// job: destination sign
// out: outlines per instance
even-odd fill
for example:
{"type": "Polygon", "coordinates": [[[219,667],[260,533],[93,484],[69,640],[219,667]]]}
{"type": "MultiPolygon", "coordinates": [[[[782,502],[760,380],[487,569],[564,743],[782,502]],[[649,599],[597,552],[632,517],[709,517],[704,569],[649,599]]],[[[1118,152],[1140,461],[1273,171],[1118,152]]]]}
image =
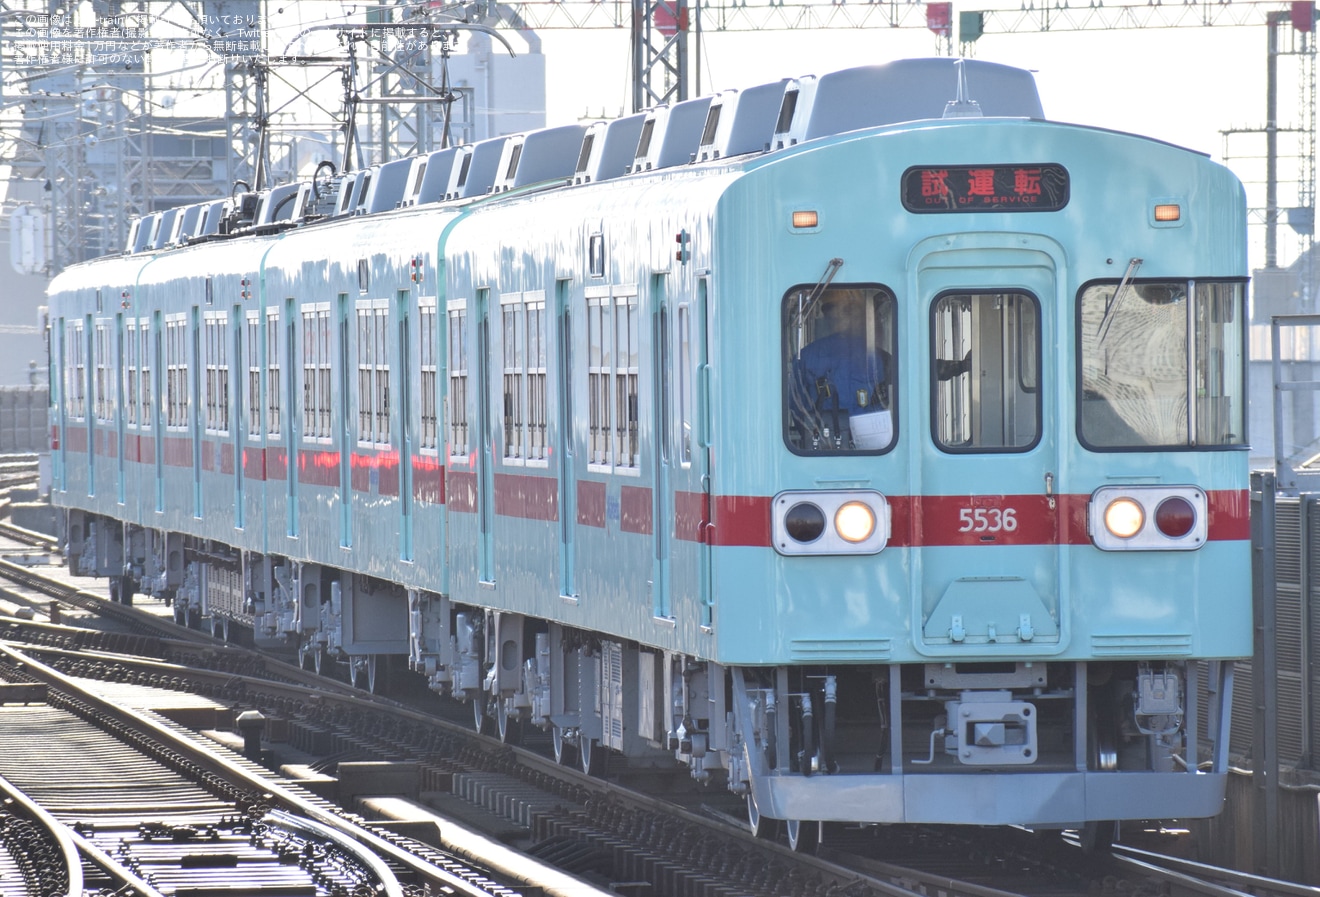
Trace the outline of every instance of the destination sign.
{"type": "Polygon", "coordinates": [[[901,193],[903,205],[908,211],[918,213],[980,212],[1029,212],[1056,211],[1065,207],[1069,200],[1069,174],[1063,166],[1055,163],[1035,164],[933,166],[909,168],[902,176],[901,193]]]}

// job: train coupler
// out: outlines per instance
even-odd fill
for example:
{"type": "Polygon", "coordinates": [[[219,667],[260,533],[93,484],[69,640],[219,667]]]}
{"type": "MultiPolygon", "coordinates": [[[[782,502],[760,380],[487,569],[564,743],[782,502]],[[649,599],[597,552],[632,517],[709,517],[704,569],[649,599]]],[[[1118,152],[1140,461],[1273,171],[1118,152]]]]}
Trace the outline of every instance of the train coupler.
{"type": "Polygon", "coordinates": [[[959,700],[946,702],[947,724],[945,735],[945,751],[956,756],[963,765],[984,766],[1028,765],[1036,762],[1038,756],[1036,712],[1032,703],[1011,700],[1011,693],[1006,691],[962,692],[959,700]]]}

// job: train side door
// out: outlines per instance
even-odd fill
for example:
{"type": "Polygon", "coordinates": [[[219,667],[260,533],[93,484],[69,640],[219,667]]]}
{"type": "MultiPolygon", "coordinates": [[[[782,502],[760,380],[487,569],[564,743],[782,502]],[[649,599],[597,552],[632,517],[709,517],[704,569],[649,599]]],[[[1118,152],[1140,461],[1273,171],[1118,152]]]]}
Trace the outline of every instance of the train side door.
{"type": "Polygon", "coordinates": [[[230,436],[233,454],[233,470],[235,494],[234,524],[237,529],[244,529],[246,524],[246,504],[244,474],[244,429],[247,425],[243,389],[241,385],[245,365],[250,364],[248,356],[244,351],[245,317],[242,306],[235,305],[231,315],[231,347],[233,362],[229,375],[231,386],[229,390],[232,402],[230,436]]]}
{"type": "Polygon", "coordinates": [[[575,571],[575,535],[577,524],[577,491],[575,437],[574,368],[572,316],[571,280],[559,280],[556,284],[555,312],[557,356],[558,398],[559,403],[556,448],[560,534],[560,595],[566,598],[575,598],[577,594],[575,571]]]}
{"type": "Polygon", "coordinates": [[[693,338],[696,354],[695,400],[691,409],[696,418],[688,428],[689,433],[696,433],[693,456],[701,487],[701,518],[699,539],[700,581],[700,598],[703,609],[702,626],[713,626],[714,580],[711,547],[714,537],[713,511],[712,453],[714,443],[712,398],[710,387],[708,295],[709,277],[699,280],[696,305],[692,312],[695,331],[693,338]]]}
{"type": "Polygon", "coordinates": [[[151,372],[150,379],[152,394],[156,399],[151,406],[152,419],[151,424],[154,443],[155,489],[155,512],[160,513],[164,512],[165,500],[164,440],[168,394],[163,388],[167,377],[165,362],[164,333],[161,311],[155,310],[152,315],[150,344],[151,348],[151,372]]]}
{"type": "Polygon", "coordinates": [[[193,516],[200,519],[203,515],[202,464],[204,409],[201,390],[202,373],[205,369],[201,340],[202,336],[201,309],[194,305],[191,309],[189,323],[191,363],[187,376],[189,385],[190,407],[188,422],[192,453],[192,482],[193,516]]]}
{"type": "Polygon", "coordinates": [[[664,433],[670,460],[662,465],[667,481],[668,518],[656,527],[667,539],[666,571],[669,615],[685,624],[709,627],[713,620],[713,601],[711,549],[715,536],[712,521],[711,453],[713,444],[709,413],[706,304],[709,278],[699,277],[694,294],[676,289],[665,301],[669,345],[656,351],[668,353],[661,363],[668,371],[667,398],[661,394],[660,403],[669,407],[656,410],[670,422],[657,430],[664,433]]]}
{"type": "Polygon", "coordinates": [[[1063,645],[1058,504],[1054,486],[1060,479],[1060,394],[1071,374],[1061,362],[1061,348],[1072,343],[1060,326],[1056,258],[1046,240],[1036,249],[1022,248],[1026,238],[1015,235],[1014,245],[991,246],[983,236],[976,249],[936,248],[917,267],[918,306],[913,371],[928,396],[914,407],[928,408],[930,417],[920,448],[923,459],[915,497],[914,537],[920,549],[914,627],[921,634],[919,651],[941,657],[993,654],[998,651],[1053,654],[1063,645]]]}
{"type": "Polygon", "coordinates": [[[494,551],[494,474],[495,450],[494,415],[492,405],[490,318],[488,289],[477,289],[474,309],[477,341],[477,417],[476,426],[478,445],[477,493],[478,539],[477,573],[479,582],[494,584],[495,580],[494,551]]]}
{"type": "MultiPolygon", "coordinates": [[[[353,501],[352,486],[352,467],[355,439],[362,426],[360,422],[355,426],[352,411],[353,388],[351,383],[352,355],[351,329],[353,325],[350,314],[358,316],[359,335],[358,358],[362,357],[375,347],[361,344],[369,339],[371,330],[362,326],[361,318],[365,315],[369,318],[370,308],[350,311],[347,293],[338,293],[336,315],[338,327],[339,359],[338,371],[339,413],[339,518],[340,548],[351,548],[353,543],[352,522],[353,501]]],[[[367,388],[359,375],[358,403],[370,402],[370,394],[362,391],[367,388]]]]}
{"type": "Polygon", "coordinates": [[[284,366],[287,372],[284,381],[286,391],[285,406],[288,410],[285,420],[286,490],[286,535],[291,538],[299,535],[298,454],[298,428],[303,425],[305,414],[298,414],[296,410],[300,408],[299,379],[300,372],[305,384],[307,373],[295,365],[299,357],[297,350],[299,329],[298,310],[295,299],[289,297],[285,302],[284,366]]]}
{"type": "Polygon", "coordinates": [[[413,533],[413,463],[412,388],[413,355],[411,319],[409,315],[410,291],[399,290],[396,299],[398,326],[399,363],[398,384],[399,398],[397,412],[400,430],[399,451],[399,477],[400,525],[400,558],[405,561],[412,561],[414,556],[413,533]]]}
{"type": "Polygon", "coordinates": [[[115,363],[111,370],[114,377],[116,457],[117,465],[117,491],[116,500],[118,504],[124,505],[126,500],[126,462],[125,457],[126,435],[126,421],[125,384],[122,372],[128,368],[125,351],[125,324],[123,312],[115,315],[115,342],[114,353],[115,363]]]}
{"type": "Polygon", "coordinates": [[[65,385],[69,375],[66,354],[66,339],[67,335],[65,318],[61,317],[56,320],[52,334],[54,344],[49,378],[51,402],[55,417],[58,422],[57,440],[53,446],[55,462],[53,473],[53,487],[59,491],[67,491],[67,457],[69,417],[65,385]]]}
{"type": "Polygon", "coordinates": [[[96,439],[94,405],[94,328],[92,315],[88,314],[84,318],[83,326],[78,333],[79,364],[76,375],[79,382],[79,393],[83,398],[79,404],[86,436],[85,446],[87,473],[87,495],[96,495],[95,460],[96,439]]]}
{"type": "Polygon", "coordinates": [[[670,552],[673,511],[671,484],[672,449],[671,380],[672,375],[670,314],[666,298],[666,283],[664,274],[652,276],[651,289],[652,315],[652,417],[654,480],[652,492],[653,569],[651,583],[652,609],[653,616],[660,619],[672,618],[670,587],[670,552]]]}

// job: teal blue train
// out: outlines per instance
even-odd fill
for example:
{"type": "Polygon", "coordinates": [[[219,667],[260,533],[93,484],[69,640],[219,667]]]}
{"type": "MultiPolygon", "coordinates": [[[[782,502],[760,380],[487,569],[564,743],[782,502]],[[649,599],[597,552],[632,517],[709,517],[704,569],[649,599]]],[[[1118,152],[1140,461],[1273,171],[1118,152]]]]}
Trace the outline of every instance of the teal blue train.
{"type": "Polygon", "coordinates": [[[345,173],[324,162],[312,180],[152,214],[137,222],[125,252],[64,271],[49,289],[54,489],[72,569],[109,577],[114,599],[146,594],[172,602],[178,622],[288,650],[376,691],[409,674],[472,706],[474,724],[508,740],[533,726],[552,734],[557,757],[595,771],[609,753],[685,763],[698,780],[745,797],[751,827],[810,848],[827,822],[1010,824],[1108,834],[1114,821],[1213,816],[1225,797],[1233,662],[1252,653],[1246,396],[1246,207],[1241,183],[1204,155],[1139,136],[1046,120],[1030,73],[973,60],[915,59],[794,79],[682,102],[621,119],[512,135],[345,173]]]}

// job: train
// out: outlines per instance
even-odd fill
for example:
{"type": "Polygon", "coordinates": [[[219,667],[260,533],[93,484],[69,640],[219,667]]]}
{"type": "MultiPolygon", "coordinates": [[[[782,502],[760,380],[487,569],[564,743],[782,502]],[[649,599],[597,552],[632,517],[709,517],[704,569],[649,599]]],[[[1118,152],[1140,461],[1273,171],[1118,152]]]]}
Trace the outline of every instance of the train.
{"type": "Polygon", "coordinates": [[[751,830],[811,850],[829,824],[974,824],[1077,831],[1102,844],[1119,821],[1203,818],[1220,811],[1226,788],[1234,661],[1252,655],[1246,367],[1246,205],[1241,182],[1205,155],[1151,138],[1046,119],[1032,73],[990,61],[901,59],[720,92],[612,120],[527,131],[343,172],[324,161],[311,179],[150,214],[136,221],[124,252],[67,268],[48,289],[53,493],[69,568],[108,578],[111,599],[163,598],[179,623],[286,651],[309,667],[338,669],[373,691],[409,675],[471,707],[474,727],[511,742],[532,728],[545,732],[558,760],[597,773],[610,756],[687,766],[696,781],[744,796],[751,830]]]}

